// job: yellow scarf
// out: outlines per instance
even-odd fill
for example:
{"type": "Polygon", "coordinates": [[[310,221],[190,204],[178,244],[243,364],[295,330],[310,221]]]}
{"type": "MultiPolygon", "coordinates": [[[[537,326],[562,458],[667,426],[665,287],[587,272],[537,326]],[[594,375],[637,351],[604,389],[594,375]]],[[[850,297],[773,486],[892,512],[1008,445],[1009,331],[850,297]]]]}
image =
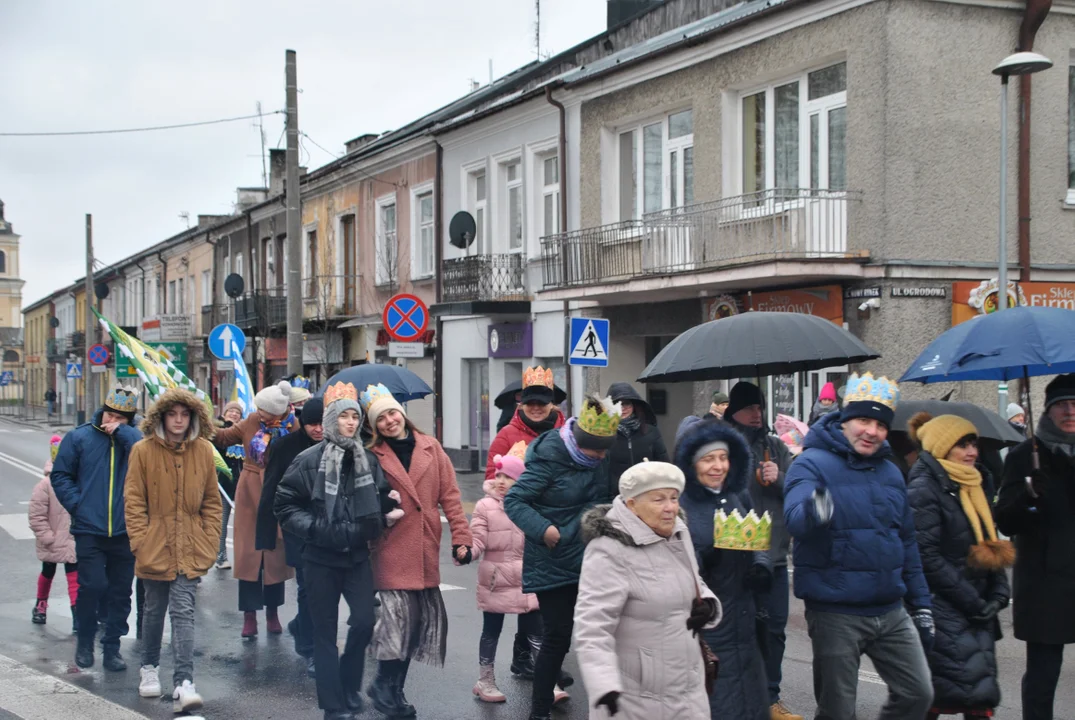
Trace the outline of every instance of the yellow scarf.
{"type": "Polygon", "coordinates": [[[1010,567],[1014,564],[1015,551],[1010,542],[998,540],[990,506],[982,487],[982,477],[979,471],[974,467],[937,458],[949,477],[959,486],[959,499],[973,531],[977,544],[972,547],[968,559],[968,564],[990,570],[995,570],[1010,567]],[[983,538],[983,525],[988,539],[983,538]]]}

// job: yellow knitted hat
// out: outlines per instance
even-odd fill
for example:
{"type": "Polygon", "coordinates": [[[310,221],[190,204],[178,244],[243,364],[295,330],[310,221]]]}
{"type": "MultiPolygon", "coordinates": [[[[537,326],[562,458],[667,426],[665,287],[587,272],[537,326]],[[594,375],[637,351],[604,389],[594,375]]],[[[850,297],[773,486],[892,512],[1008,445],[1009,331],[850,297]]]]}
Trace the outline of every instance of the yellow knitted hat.
{"type": "Polygon", "coordinates": [[[912,417],[908,424],[909,433],[912,439],[916,440],[926,452],[938,459],[944,459],[959,440],[969,435],[979,435],[976,427],[969,421],[964,418],[951,414],[938,416],[931,419],[927,413],[920,413],[912,417]]]}

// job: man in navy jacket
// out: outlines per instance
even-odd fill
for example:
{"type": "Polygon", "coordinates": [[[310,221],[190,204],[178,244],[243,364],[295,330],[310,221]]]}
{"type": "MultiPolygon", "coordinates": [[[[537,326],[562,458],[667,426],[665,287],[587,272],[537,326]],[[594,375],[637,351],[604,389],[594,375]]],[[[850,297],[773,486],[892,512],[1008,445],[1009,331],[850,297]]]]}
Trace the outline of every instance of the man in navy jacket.
{"type": "Polygon", "coordinates": [[[794,594],[805,601],[807,624],[813,647],[814,688],[818,706],[816,720],[852,720],[855,716],[859,663],[864,650],[889,688],[889,696],[879,716],[880,720],[907,720],[924,717],[932,703],[932,687],[924,648],[933,645],[933,624],[930,598],[916,541],[915,526],[902,475],[893,463],[886,439],[900,393],[895,383],[868,374],[849,378],[843,412],[827,414],[813,426],[804,443],[804,452],[794,461],[785,479],[785,526],[794,538],[794,594]]]}
{"type": "Polygon", "coordinates": [[[110,392],[103,407],[95,413],[92,422],[80,426],[64,436],[51,475],[51,483],[59,501],[71,516],[71,534],[75,537],[79,588],[76,611],[79,620],[76,664],[85,669],[94,664],[94,641],[98,623],[98,608],[103,599],[107,610],[107,619],[102,639],[104,668],[114,671],[126,670],[126,665],[119,651],[121,637],[127,634],[134,566],[125,524],[124,492],[128,458],[132,448],[143,436],[130,425],[137,409],[137,393],[119,385],[110,392]]]}

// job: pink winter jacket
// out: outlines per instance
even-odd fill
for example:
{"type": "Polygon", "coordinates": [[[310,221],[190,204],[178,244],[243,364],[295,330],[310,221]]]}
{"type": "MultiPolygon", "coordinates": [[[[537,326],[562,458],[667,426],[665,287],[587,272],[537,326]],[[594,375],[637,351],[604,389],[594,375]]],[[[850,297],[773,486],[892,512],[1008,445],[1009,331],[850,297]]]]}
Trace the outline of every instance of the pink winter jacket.
{"type": "MultiPolygon", "coordinates": [[[[74,563],[76,559],[75,543],[70,531],[70,516],[61,505],[54,493],[49,477],[46,475],[35,487],[32,492],[28,511],[29,525],[36,537],[36,550],[38,559],[43,562],[62,563],[74,563]]],[[[51,461],[46,467],[46,473],[51,470],[51,461]]]]}
{"type": "Polygon", "coordinates": [[[477,602],[479,609],[485,612],[508,614],[524,614],[538,609],[538,602],[535,594],[523,594],[522,588],[523,553],[525,542],[525,535],[508,517],[503,508],[503,496],[496,491],[493,480],[487,480],[482,487],[488,495],[476,504],[471,522],[471,530],[473,537],[473,556],[481,558],[478,570],[477,602]]]}

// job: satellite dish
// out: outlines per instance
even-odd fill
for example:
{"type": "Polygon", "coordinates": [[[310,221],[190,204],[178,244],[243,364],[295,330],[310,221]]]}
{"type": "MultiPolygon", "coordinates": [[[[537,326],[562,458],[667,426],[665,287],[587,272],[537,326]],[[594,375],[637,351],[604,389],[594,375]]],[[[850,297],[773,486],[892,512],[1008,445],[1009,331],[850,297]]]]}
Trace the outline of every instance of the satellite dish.
{"type": "Polygon", "coordinates": [[[472,244],[476,236],[476,223],[474,218],[469,212],[461,211],[455,214],[450,221],[449,230],[450,244],[460,249],[466,249],[472,244]]]}
{"type": "Polygon", "coordinates": [[[95,295],[99,300],[103,300],[108,297],[110,292],[109,287],[106,283],[101,282],[94,285],[94,291],[95,295]]]}
{"type": "Polygon", "coordinates": [[[225,280],[224,285],[225,293],[232,298],[237,298],[243,294],[244,290],[244,282],[242,276],[236,273],[231,273],[225,280]]]}
{"type": "Polygon", "coordinates": [[[49,323],[51,328],[57,328],[61,325],[59,319],[53,316],[54,317],[50,317],[49,323]]]}

